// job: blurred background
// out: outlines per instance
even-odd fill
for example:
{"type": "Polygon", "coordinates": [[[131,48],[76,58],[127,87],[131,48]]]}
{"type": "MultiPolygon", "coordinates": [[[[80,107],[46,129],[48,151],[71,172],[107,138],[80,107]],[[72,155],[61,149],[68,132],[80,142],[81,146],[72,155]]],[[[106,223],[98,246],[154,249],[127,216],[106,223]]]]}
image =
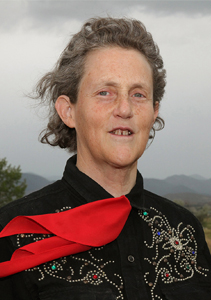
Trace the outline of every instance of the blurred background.
{"type": "Polygon", "coordinates": [[[154,141],[139,161],[138,167],[145,179],[145,187],[157,193],[167,196],[171,199],[199,211],[206,205],[210,206],[203,221],[205,227],[211,229],[211,224],[206,220],[210,216],[211,194],[211,140],[210,136],[211,122],[210,114],[211,110],[211,86],[210,82],[211,74],[211,37],[210,33],[211,23],[211,8],[210,1],[111,1],[67,1],[51,0],[35,1],[31,0],[20,1],[0,0],[0,68],[1,72],[0,89],[0,158],[6,158],[9,163],[15,166],[20,166],[24,178],[27,178],[27,192],[30,192],[62,176],[64,166],[70,154],[63,150],[53,148],[38,142],[38,135],[47,123],[45,109],[38,109],[36,101],[27,97],[39,79],[54,66],[60,54],[68,42],[72,34],[76,33],[87,19],[94,16],[131,17],[141,20],[152,34],[160,49],[167,72],[167,86],[165,96],[162,102],[160,112],[166,123],[165,129],[157,133],[154,141]],[[201,203],[198,207],[192,203],[194,198],[193,194],[197,194],[201,196],[195,203],[201,203]],[[31,173],[39,175],[36,179],[31,173]],[[202,197],[207,197],[203,202],[202,197]]]}
{"type": "Polygon", "coordinates": [[[210,82],[211,74],[211,37],[210,33],[211,23],[211,8],[210,1],[64,1],[8,1],[0,1],[0,67],[1,71],[0,92],[0,157],[6,157],[13,165],[21,165],[22,172],[32,172],[46,177],[61,176],[64,166],[69,154],[60,149],[53,149],[49,146],[40,144],[38,140],[39,133],[45,126],[46,122],[43,111],[34,108],[36,101],[30,99],[23,95],[30,93],[40,77],[52,68],[72,35],[79,30],[83,22],[89,18],[95,16],[131,17],[141,20],[152,34],[161,51],[167,73],[167,84],[166,93],[161,105],[160,114],[166,122],[166,128],[162,131],[158,132],[154,141],[139,162],[139,167],[144,177],[165,178],[170,175],[179,174],[190,175],[197,174],[209,179],[211,175],[211,141],[210,137],[211,119],[211,86],[210,82]]]}

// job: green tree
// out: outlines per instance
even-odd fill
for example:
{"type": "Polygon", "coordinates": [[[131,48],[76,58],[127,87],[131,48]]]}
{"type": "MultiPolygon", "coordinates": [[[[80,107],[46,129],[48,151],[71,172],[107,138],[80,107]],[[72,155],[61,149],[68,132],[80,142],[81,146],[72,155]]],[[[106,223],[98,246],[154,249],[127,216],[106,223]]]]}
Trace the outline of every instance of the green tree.
{"type": "Polygon", "coordinates": [[[206,220],[209,216],[211,212],[211,208],[210,205],[206,205],[205,203],[205,205],[199,208],[200,207],[196,208],[192,208],[191,211],[198,219],[202,225],[203,226],[205,226],[206,220]]]}
{"type": "Polygon", "coordinates": [[[12,167],[11,165],[8,165],[6,158],[2,158],[4,159],[0,159],[0,207],[12,201],[22,197],[24,196],[25,190],[27,186],[25,180],[21,181],[22,174],[21,171],[20,166],[16,167],[12,167]]]}
{"type": "Polygon", "coordinates": [[[173,201],[173,202],[181,206],[185,207],[185,202],[181,199],[176,199],[174,200],[173,201]]]}

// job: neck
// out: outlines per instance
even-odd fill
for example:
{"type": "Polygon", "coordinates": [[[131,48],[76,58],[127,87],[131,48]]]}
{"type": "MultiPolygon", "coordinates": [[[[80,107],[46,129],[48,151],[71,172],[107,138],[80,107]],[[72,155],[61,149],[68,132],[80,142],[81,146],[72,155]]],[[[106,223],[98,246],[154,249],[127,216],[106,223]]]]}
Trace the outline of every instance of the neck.
{"type": "Polygon", "coordinates": [[[76,165],[79,170],[87,175],[95,181],[100,185],[110,194],[115,197],[117,197],[128,194],[134,186],[136,181],[137,173],[137,161],[131,166],[123,167],[119,167],[111,165],[106,164],[99,166],[84,160],[77,156],[77,161],[76,165]]]}

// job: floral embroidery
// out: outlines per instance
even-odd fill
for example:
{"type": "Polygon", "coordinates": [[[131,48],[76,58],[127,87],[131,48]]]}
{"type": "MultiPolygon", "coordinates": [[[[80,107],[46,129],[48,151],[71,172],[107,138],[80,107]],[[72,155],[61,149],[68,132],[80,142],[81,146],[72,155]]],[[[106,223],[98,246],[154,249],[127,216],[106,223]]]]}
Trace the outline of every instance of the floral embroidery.
{"type": "MultiPolygon", "coordinates": [[[[100,247],[98,248],[93,248],[89,251],[54,260],[30,269],[24,271],[29,272],[39,272],[40,276],[39,275],[38,281],[44,280],[47,276],[51,276],[58,279],[68,281],[66,282],[75,283],[80,282],[87,285],[87,284],[94,285],[98,286],[104,282],[106,282],[113,286],[116,291],[116,300],[124,300],[123,293],[123,281],[122,277],[118,274],[114,273],[112,280],[110,279],[105,271],[107,266],[115,263],[113,260],[105,261],[103,259],[102,251],[105,247],[100,247]],[[78,264],[74,263],[78,260],[78,264]]],[[[17,242],[18,248],[26,244],[50,237],[52,235],[25,234],[17,235],[17,242]]],[[[63,211],[72,208],[70,207],[65,207],[60,210],[56,210],[55,212],[63,211]]]]}
{"type": "Polygon", "coordinates": [[[116,299],[124,300],[122,289],[123,291],[123,281],[120,275],[114,273],[114,279],[112,280],[110,279],[104,270],[105,266],[110,264],[114,264],[114,261],[110,261],[104,262],[103,259],[97,259],[95,255],[96,251],[103,250],[104,246],[99,248],[92,248],[88,253],[89,258],[84,258],[77,255],[72,255],[68,257],[63,257],[59,259],[52,261],[46,263],[37,267],[31,269],[25,270],[28,272],[39,271],[41,276],[37,281],[42,281],[47,275],[59,279],[67,281],[71,283],[76,283],[81,282],[85,284],[98,285],[102,284],[103,282],[107,282],[115,288],[117,292],[116,299]],[[79,261],[80,266],[79,271],[74,270],[74,269],[71,265],[72,260],[79,261]],[[68,274],[65,278],[64,274],[68,274]]]}
{"type": "Polygon", "coordinates": [[[148,285],[150,287],[152,299],[161,299],[161,297],[155,294],[158,286],[158,279],[167,284],[180,281],[184,281],[192,277],[195,272],[199,273],[204,276],[207,276],[206,272],[210,271],[197,265],[197,244],[194,235],[195,231],[193,227],[190,225],[185,226],[181,221],[176,228],[171,227],[169,221],[162,213],[151,207],[150,210],[139,211],[139,215],[148,225],[151,231],[150,244],[145,239],[144,243],[148,249],[148,253],[151,253],[150,258],[144,258],[153,268],[155,272],[146,272],[144,275],[145,281],[148,285]]]}

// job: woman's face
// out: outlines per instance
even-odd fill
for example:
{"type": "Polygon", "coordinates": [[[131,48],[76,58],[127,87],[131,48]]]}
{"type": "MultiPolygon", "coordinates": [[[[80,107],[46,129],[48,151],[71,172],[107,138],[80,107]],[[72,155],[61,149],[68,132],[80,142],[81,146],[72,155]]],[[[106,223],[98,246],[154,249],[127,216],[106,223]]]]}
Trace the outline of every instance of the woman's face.
{"type": "Polygon", "coordinates": [[[158,112],[158,107],[154,110],[153,103],[153,88],[152,71],[150,65],[142,54],[135,50],[129,50],[118,47],[111,47],[109,48],[103,48],[90,52],[86,59],[84,74],[80,83],[77,103],[73,104],[72,111],[73,128],[75,127],[77,135],[77,147],[78,159],[83,158],[83,160],[93,164],[100,168],[105,164],[109,164],[116,167],[129,167],[137,162],[138,158],[143,154],[148,140],[150,131],[157,116],[158,112]]]}

